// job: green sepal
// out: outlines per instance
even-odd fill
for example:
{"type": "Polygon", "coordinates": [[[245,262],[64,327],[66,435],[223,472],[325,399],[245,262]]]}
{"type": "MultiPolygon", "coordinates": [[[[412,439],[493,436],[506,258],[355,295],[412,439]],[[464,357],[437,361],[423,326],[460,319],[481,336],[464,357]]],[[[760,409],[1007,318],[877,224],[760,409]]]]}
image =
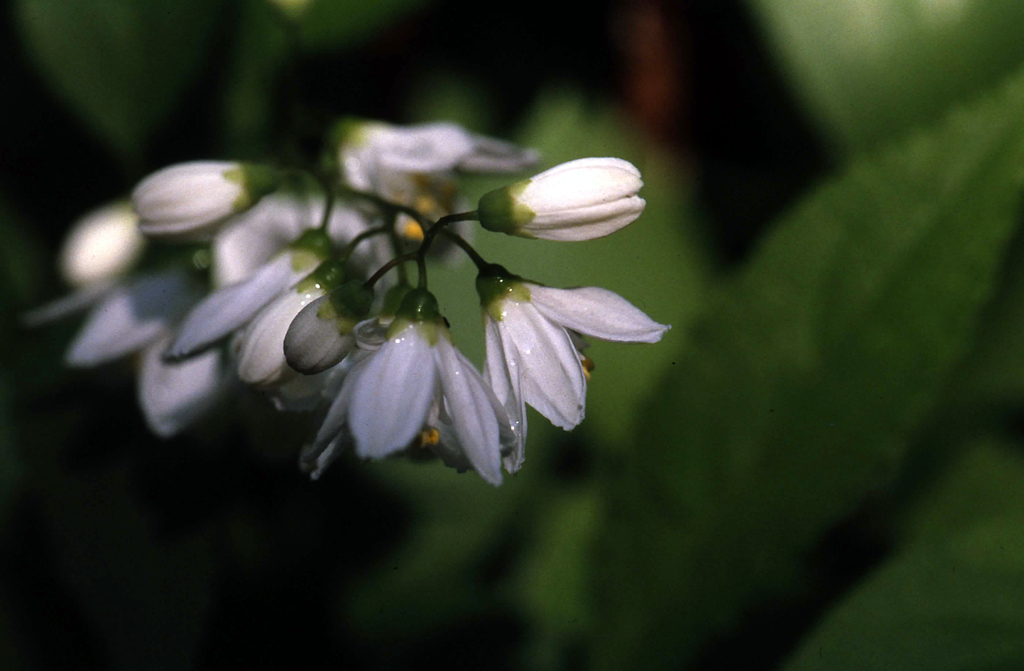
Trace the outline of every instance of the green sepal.
{"type": "Polygon", "coordinates": [[[324,319],[346,319],[355,321],[366,317],[369,313],[373,298],[373,290],[365,287],[363,282],[353,279],[345,283],[328,294],[328,299],[322,303],[317,313],[318,317],[324,319]]]}
{"type": "Polygon", "coordinates": [[[504,315],[502,307],[505,300],[512,300],[516,302],[530,302],[530,290],[524,283],[523,278],[508,271],[502,266],[495,264],[489,264],[481,269],[476,279],[476,288],[481,300],[481,306],[497,321],[501,321],[504,315]]]}
{"type": "Polygon", "coordinates": [[[519,229],[530,223],[536,215],[534,211],[520,201],[519,197],[532,180],[524,180],[514,184],[488,192],[480,198],[477,209],[478,218],[481,225],[487,230],[526,237],[532,237],[519,229]]]}
{"type": "Polygon", "coordinates": [[[402,318],[414,321],[428,321],[439,320],[441,317],[438,302],[432,293],[425,289],[417,288],[409,291],[404,298],[396,314],[398,318],[402,318]]]}
{"type": "Polygon", "coordinates": [[[329,292],[341,286],[345,280],[346,275],[344,265],[340,260],[330,259],[320,263],[315,270],[297,284],[295,289],[299,293],[304,293],[316,288],[320,288],[325,292],[329,292]]]}
{"type": "Polygon", "coordinates": [[[327,134],[328,146],[337,152],[345,145],[359,145],[365,140],[367,130],[375,123],[359,117],[344,117],[333,124],[327,134]]]}
{"type": "Polygon", "coordinates": [[[402,283],[392,287],[385,294],[383,305],[381,312],[381,316],[393,316],[397,314],[402,302],[406,296],[412,289],[410,285],[402,283]]]}
{"type": "Polygon", "coordinates": [[[318,229],[309,229],[289,245],[289,249],[293,250],[293,268],[297,271],[314,264],[322,262],[330,257],[333,251],[333,243],[325,231],[318,229]]]}
{"type": "Polygon", "coordinates": [[[280,186],[282,179],[282,172],[272,166],[261,164],[243,163],[226,171],[223,175],[225,179],[236,183],[242,188],[232,207],[236,213],[243,211],[253,206],[263,197],[274,191],[280,186]]]}

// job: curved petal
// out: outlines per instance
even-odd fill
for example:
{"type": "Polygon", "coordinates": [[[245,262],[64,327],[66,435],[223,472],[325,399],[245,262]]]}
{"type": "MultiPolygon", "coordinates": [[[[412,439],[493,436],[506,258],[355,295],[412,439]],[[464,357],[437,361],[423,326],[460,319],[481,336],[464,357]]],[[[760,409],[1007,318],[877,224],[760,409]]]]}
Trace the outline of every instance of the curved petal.
{"type": "Polygon", "coordinates": [[[301,235],[303,231],[319,223],[322,204],[318,210],[310,198],[288,193],[276,193],[265,197],[251,209],[233,217],[227,225],[214,239],[212,245],[213,262],[212,269],[214,287],[219,289],[245,280],[301,235]]]}
{"type": "Polygon", "coordinates": [[[442,334],[434,348],[434,358],[440,378],[442,390],[457,438],[470,463],[482,478],[493,485],[500,485],[502,480],[499,423],[495,413],[498,401],[469,361],[442,334]]]}
{"type": "Polygon", "coordinates": [[[521,386],[521,366],[517,356],[518,352],[511,342],[507,348],[503,340],[503,331],[495,320],[485,313],[485,343],[486,357],[482,376],[489,384],[496,398],[505,410],[514,436],[509,445],[509,452],[503,460],[506,470],[510,473],[518,472],[525,460],[525,441],[527,433],[527,420],[521,386]]]}
{"type": "Polygon", "coordinates": [[[119,286],[92,310],[66,355],[66,364],[76,367],[94,366],[114,360],[138,350],[154,341],[165,333],[171,323],[177,319],[194,297],[194,293],[186,275],[178,270],[162,274],[142,277],[129,284],[119,286]]]}
{"type": "Polygon", "coordinates": [[[163,360],[163,352],[170,343],[171,337],[170,332],[145,350],[139,373],[137,394],[139,403],[151,432],[163,438],[169,438],[194,423],[213,407],[221,397],[229,377],[228,367],[222,362],[221,352],[211,351],[181,362],[170,363],[163,360]]]}
{"type": "Polygon", "coordinates": [[[531,304],[548,319],[583,334],[608,341],[657,343],[670,326],[657,323],[625,299],[611,291],[597,287],[587,287],[571,289],[558,289],[527,283],[530,293],[531,304]]]}
{"type": "Polygon", "coordinates": [[[20,324],[27,328],[35,328],[86,310],[105,298],[117,286],[111,281],[101,281],[84,287],[64,296],[22,313],[19,318],[20,324]]]}
{"type": "Polygon", "coordinates": [[[166,356],[173,359],[187,357],[212,345],[247,323],[268,303],[307,273],[294,272],[289,254],[282,254],[255,272],[249,279],[213,292],[195,306],[186,316],[166,356]]]}
{"type": "Polygon", "coordinates": [[[586,381],[578,355],[566,330],[546,318],[530,303],[519,303],[509,300],[504,305],[505,316],[498,327],[504,331],[503,340],[506,350],[506,358],[510,358],[509,349],[514,348],[516,361],[520,364],[523,397],[526,403],[532,406],[557,426],[568,431],[581,422],[585,413],[586,381]]]}
{"type": "Polygon", "coordinates": [[[429,341],[419,333],[416,325],[411,324],[390,338],[368,361],[354,382],[348,421],[355,441],[356,454],[364,458],[382,458],[405,448],[421,430],[429,407],[436,383],[436,372],[429,341]]]}
{"type": "Polygon", "coordinates": [[[442,122],[414,126],[402,129],[398,128],[390,129],[373,141],[373,148],[378,152],[377,159],[380,168],[385,170],[410,173],[423,173],[449,171],[474,150],[474,143],[469,133],[464,129],[455,124],[442,122]]]}
{"type": "Polygon", "coordinates": [[[297,375],[296,371],[289,367],[285,355],[284,342],[292,322],[305,306],[322,295],[324,291],[317,286],[303,292],[292,289],[286,290],[254,317],[244,331],[238,347],[238,374],[242,381],[259,387],[266,388],[282,383],[297,375]]]}

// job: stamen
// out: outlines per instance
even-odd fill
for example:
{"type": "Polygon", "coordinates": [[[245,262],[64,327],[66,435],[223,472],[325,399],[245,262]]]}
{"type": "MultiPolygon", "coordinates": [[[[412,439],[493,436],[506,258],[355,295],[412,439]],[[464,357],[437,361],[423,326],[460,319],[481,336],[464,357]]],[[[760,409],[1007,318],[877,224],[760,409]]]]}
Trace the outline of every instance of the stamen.
{"type": "Polygon", "coordinates": [[[400,233],[404,239],[420,242],[424,239],[424,232],[420,224],[410,219],[401,225],[401,229],[400,233]]]}
{"type": "Polygon", "coordinates": [[[582,357],[581,362],[583,368],[584,374],[588,382],[590,381],[591,377],[591,372],[595,369],[596,365],[594,361],[588,357],[582,357]]]}
{"type": "Polygon", "coordinates": [[[420,432],[418,445],[420,448],[424,448],[436,445],[439,443],[440,435],[438,430],[434,428],[427,428],[420,432]]]}

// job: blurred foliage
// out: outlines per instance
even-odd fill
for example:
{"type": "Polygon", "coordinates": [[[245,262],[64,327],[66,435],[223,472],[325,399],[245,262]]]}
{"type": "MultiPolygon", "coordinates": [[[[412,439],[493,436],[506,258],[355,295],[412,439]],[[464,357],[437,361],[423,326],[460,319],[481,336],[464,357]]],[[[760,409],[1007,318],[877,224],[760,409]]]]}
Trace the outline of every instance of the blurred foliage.
{"type": "MultiPolygon", "coordinates": [[[[176,2],[16,0],[6,17],[16,53],[14,88],[56,131],[37,136],[40,183],[26,188],[14,160],[0,171],[0,482],[0,656],[10,668],[220,668],[233,664],[342,664],[356,668],[405,668],[432,663],[490,668],[1018,668],[1024,660],[1023,543],[1024,263],[1020,192],[1024,175],[1024,50],[1016,33],[1023,9],[1011,0],[753,1],[728,3],[596,3],[576,25],[526,20],[552,10],[539,0],[522,3],[497,35],[494,10],[460,0],[176,2]],[[128,363],[85,374],[62,372],[60,358],[75,323],[27,335],[16,324],[17,313],[59,291],[48,267],[65,222],[49,212],[84,211],[130,189],[139,175],[176,160],[222,156],[313,158],[323,127],[338,116],[374,112],[401,123],[447,119],[542,150],[544,168],[580,156],[621,156],[642,169],[648,206],[641,220],[610,238],[569,245],[478,234],[474,244],[486,258],[545,285],[608,287],[673,328],[657,346],[593,343],[587,420],[569,435],[531,411],[526,467],[498,490],[432,462],[340,460],[315,484],[293,467],[311,418],[268,414],[262,398],[244,397],[189,435],[165,443],[149,437],[135,407],[128,363]],[[742,79],[725,61],[682,49],[678,72],[705,84],[694,93],[678,81],[679,129],[668,142],[640,126],[636,91],[657,98],[635,63],[658,64],[651,16],[681,44],[713,25],[718,57],[734,48],[737,69],[777,67],[797,101],[771,79],[732,89],[742,79]],[[805,190],[809,164],[816,183],[761,233],[737,220],[751,194],[805,190]],[[711,123],[736,127],[729,171],[708,169],[716,157],[701,135],[711,123]],[[740,230],[752,255],[733,267],[715,256],[716,243],[740,230]],[[835,158],[828,175],[802,153],[822,151],[800,115],[813,120],[835,158]],[[77,166],[120,164],[119,176],[67,171],[53,154],[70,151],[77,166]],[[750,22],[763,44],[722,27],[730,11],[750,22]]],[[[429,275],[459,346],[477,363],[484,357],[473,267],[429,275]]],[[[508,179],[475,177],[463,181],[468,203],[508,179]]]]}
{"type": "Polygon", "coordinates": [[[835,0],[824,4],[815,0],[751,0],[767,35],[792,84],[836,146],[842,151],[853,152],[873,147],[940,117],[950,105],[975,97],[1013,71],[1024,59],[1016,27],[1024,20],[1024,6],[1014,0],[835,0]]]}

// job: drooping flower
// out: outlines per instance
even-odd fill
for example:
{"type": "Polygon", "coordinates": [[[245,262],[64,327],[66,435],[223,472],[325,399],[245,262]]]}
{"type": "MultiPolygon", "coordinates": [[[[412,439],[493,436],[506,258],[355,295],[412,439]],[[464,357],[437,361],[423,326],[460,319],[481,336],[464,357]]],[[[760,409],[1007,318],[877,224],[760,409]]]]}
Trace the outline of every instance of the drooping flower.
{"type": "Polygon", "coordinates": [[[480,199],[477,210],[481,225],[489,230],[522,237],[564,241],[581,241],[606,236],[624,227],[636,219],[644,209],[645,201],[637,195],[643,184],[639,171],[629,162],[616,158],[585,158],[563,163],[526,180],[487,193],[480,199]]]}
{"type": "Polygon", "coordinates": [[[166,353],[169,358],[178,359],[193,355],[214,344],[247,324],[265,306],[304,278],[320,263],[327,259],[331,253],[332,243],[326,233],[315,229],[306,232],[270,261],[259,268],[246,279],[213,292],[193,307],[185,317],[174,341],[166,353]]]}
{"type": "Polygon", "coordinates": [[[245,163],[214,161],[195,161],[166,167],[148,176],[137,185],[132,194],[132,202],[139,219],[139,228],[145,235],[158,238],[180,240],[201,239],[209,237],[230,217],[246,210],[256,204],[262,197],[276,189],[280,182],[280,172],[269,166],[245,163]]]}
{"type": "Polygon", "coordinates": [[[569,431],[584,418],[588,374],[577,333],[600,339],[619,342],[657,342],[670,327],[653,321],[644,313],[616,293],[597,287],[558,289],[528,282],[497,265],[491,265],[481,271],[477,279],[477,288],[484,311],[486,346],[485,378],[504,407],[516,432],[516,447],[505,461],[506,468],[512,473],[522,464],[526,429],[525,405],[529,404],[557,426],[569,431]]]}
{"type": "Polygon", "coordinates": [[[445,461],[471,467],[488,483],[501,484],[501,458],[514,439],[505,410],[473,366],[455,347],[433,296],[422,289],[409,292],[378,349],[367,352],[349,371],[306,458],[314,463],[329,448],[333,451],[346,436],[350,436],[358,457],[380,459],[405,450],[419,437],[421,446],[434,448],[439,445],[442,429],[451,436],[444,447],[457,453],[445,452],[445,461]]]}

